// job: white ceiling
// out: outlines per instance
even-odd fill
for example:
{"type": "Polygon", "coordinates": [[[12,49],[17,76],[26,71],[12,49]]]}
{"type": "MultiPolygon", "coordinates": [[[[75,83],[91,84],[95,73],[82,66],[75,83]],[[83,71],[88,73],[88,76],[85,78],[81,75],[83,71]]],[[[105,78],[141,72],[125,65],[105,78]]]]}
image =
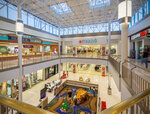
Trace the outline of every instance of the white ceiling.
{"type": "MultiPolygon", "coordinates": [[[[95,8],[91,9],[89,6],[89,4],[88,0],[22,0],[22,8],[27,11],[30,12],[36,16],[41,18],[57,26],[64,27],[75,26],[79,25],[94,24],[99,23],[106,22],[110,19],[113,20],[117,20],[117,9],[119,2],[119,0],[110,0],[111,2],[110,6],[101,7],[99,8],[95,8]],[[55,5],[60,3],[64,3],[65,1],[71,9],[72,11],[72,13],[65,14],[59,15],[54,12],[50,7],[51,5],[55,5]]],[[[133,8],[133,14],[144,4],[146,0],[132,0],[133,8]]],[[[16,5],[18,5],[17,4],[19,0],[7,0],[10,2],[16,5]]]]}

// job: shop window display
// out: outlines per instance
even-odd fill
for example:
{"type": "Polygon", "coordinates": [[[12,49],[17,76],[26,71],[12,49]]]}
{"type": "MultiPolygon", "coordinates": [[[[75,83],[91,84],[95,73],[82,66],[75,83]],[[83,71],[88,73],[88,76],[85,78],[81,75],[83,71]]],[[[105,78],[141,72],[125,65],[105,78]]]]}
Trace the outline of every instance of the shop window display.
{"type": "Polygon", "coordinates": [[[67,46],[67,54],[73,54],[73,46],[67,46]]]}
{"type": "Polygon", "coordinates": [[[56,74],[57,72],[58,74],[58,65],[54,65],[54,66],[49,67],[45,69],[45,79],[47,79],[56,74]]]}
{"type": "Polygon", "coordinates": [[[10,80],[6,82],[1,83],[0,86],[0,93],[1,95],[13,98],[18,99],[18,86],[17,81],[13,79],[14,80],[10,80]]]}
{"type": "Polygon", "coordinates": [[[23,90],[26,90],[31,87],[31,84],[30,80],[31,82],[30,78],[30,74],[26,74],[28,75],[23,76],[22,80],[23,82],[23,90]]]}
{"type": "Polygon", "coordinates": [[[65,63],[63,64],[64,66],[64,71],[72,72],[73,73],[80,73],[84,75],[88,74],[92,75],[107,76],[108,74],[108,67],[103,65],[88,64],[83,64],[69,63],[65,63]],[[75,68],[73,67],[75,64],[75,68]],[[75,69],[75,72],[74,71],[75,69]]]}
{"type": "Polygon", "coordinates": [[[11,86],[11,81],[7,81],[7,96],[10,97],[12,96],[12,92],[11,89],[12,91],[11,86]]]}
{"type": "Polygon", "coordinates": [[[7,82],[4,82],[0,84],[0,94],[6,96],[7,96],[7,82]]]}

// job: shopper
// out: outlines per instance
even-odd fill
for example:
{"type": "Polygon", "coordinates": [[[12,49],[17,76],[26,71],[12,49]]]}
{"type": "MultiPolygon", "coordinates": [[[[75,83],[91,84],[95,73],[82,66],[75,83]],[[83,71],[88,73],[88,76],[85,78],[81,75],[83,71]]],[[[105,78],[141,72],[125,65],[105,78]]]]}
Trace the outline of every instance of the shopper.
{"type": "Polygon", "coordinates": [[[90,86],[89,89],[89,93],[92,94],[92,90],[90,86]]]}
{"type": "Polygon", "coordinates": [[[93,88],[93,92],[94,98],[96,95],[96,90],[94,86],[93,88]]]}
{"type": "Polygon", "coordinates": [[[148,68],[148,53],[147,49],[144,49],[144,53],[143,51],[142,56],[141,62],[142,64],[145,63],[145,67],[148,68]]]}

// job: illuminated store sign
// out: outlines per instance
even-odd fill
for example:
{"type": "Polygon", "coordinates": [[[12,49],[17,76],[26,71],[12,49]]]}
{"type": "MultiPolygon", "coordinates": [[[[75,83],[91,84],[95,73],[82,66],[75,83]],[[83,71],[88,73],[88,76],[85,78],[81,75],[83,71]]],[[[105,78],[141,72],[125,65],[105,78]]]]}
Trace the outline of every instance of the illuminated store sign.
{"type": "Polygon", "coordinates": [[[133,35],[131,38],[131,40],[133,40],[140,37],[140,32],[139,34],[133,35]]]}
{"type": "Polygon", "coordinates": [[[41,40],[34,40],[30,39],[30,42],[39,43],[41,43],[41,40]]]}
{"type": "Polygon", "coordinates": [[[88,40],[79,40],[79,43],[88,44],[93,44],[97,43],[97,39],[90,39],[88,40]]]}
{"type": "Polygon", "coordinates": [[[147,35],[148,31],[143,31],[145,32],[140,32],[140,36],[144,36],[147,35]]]}

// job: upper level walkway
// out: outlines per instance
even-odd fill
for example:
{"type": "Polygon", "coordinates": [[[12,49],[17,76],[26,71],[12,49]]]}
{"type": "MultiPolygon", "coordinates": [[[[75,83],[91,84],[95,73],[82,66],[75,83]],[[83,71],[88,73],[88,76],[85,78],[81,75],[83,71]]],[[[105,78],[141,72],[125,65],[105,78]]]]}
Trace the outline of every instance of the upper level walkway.
{"type": "MultiPolygon", "coordinates": [[[[36,63],[42,62],[50,60],[58,59],[61,58],[61,59],[66,58],[70,58],[85,59],[99,59],[106,60],[109,58],[106,56],[99,56],[87,55],[89,56],[85,55],[74,56],[72,55],[61,55],[60,57],[57,55],[53,55],[49,56],[45,56],[41,57],[43,56],[33,57],[26,57],[22,59],[22,64],[25,65],[30,65],[36,63]]],[[[0,71],[1,71],[12,68],[18,67],[18,57],[15,58],[10,60],[8,56],[7,59],[3,59],[6,57],[0,57],[0,71]]]]}

